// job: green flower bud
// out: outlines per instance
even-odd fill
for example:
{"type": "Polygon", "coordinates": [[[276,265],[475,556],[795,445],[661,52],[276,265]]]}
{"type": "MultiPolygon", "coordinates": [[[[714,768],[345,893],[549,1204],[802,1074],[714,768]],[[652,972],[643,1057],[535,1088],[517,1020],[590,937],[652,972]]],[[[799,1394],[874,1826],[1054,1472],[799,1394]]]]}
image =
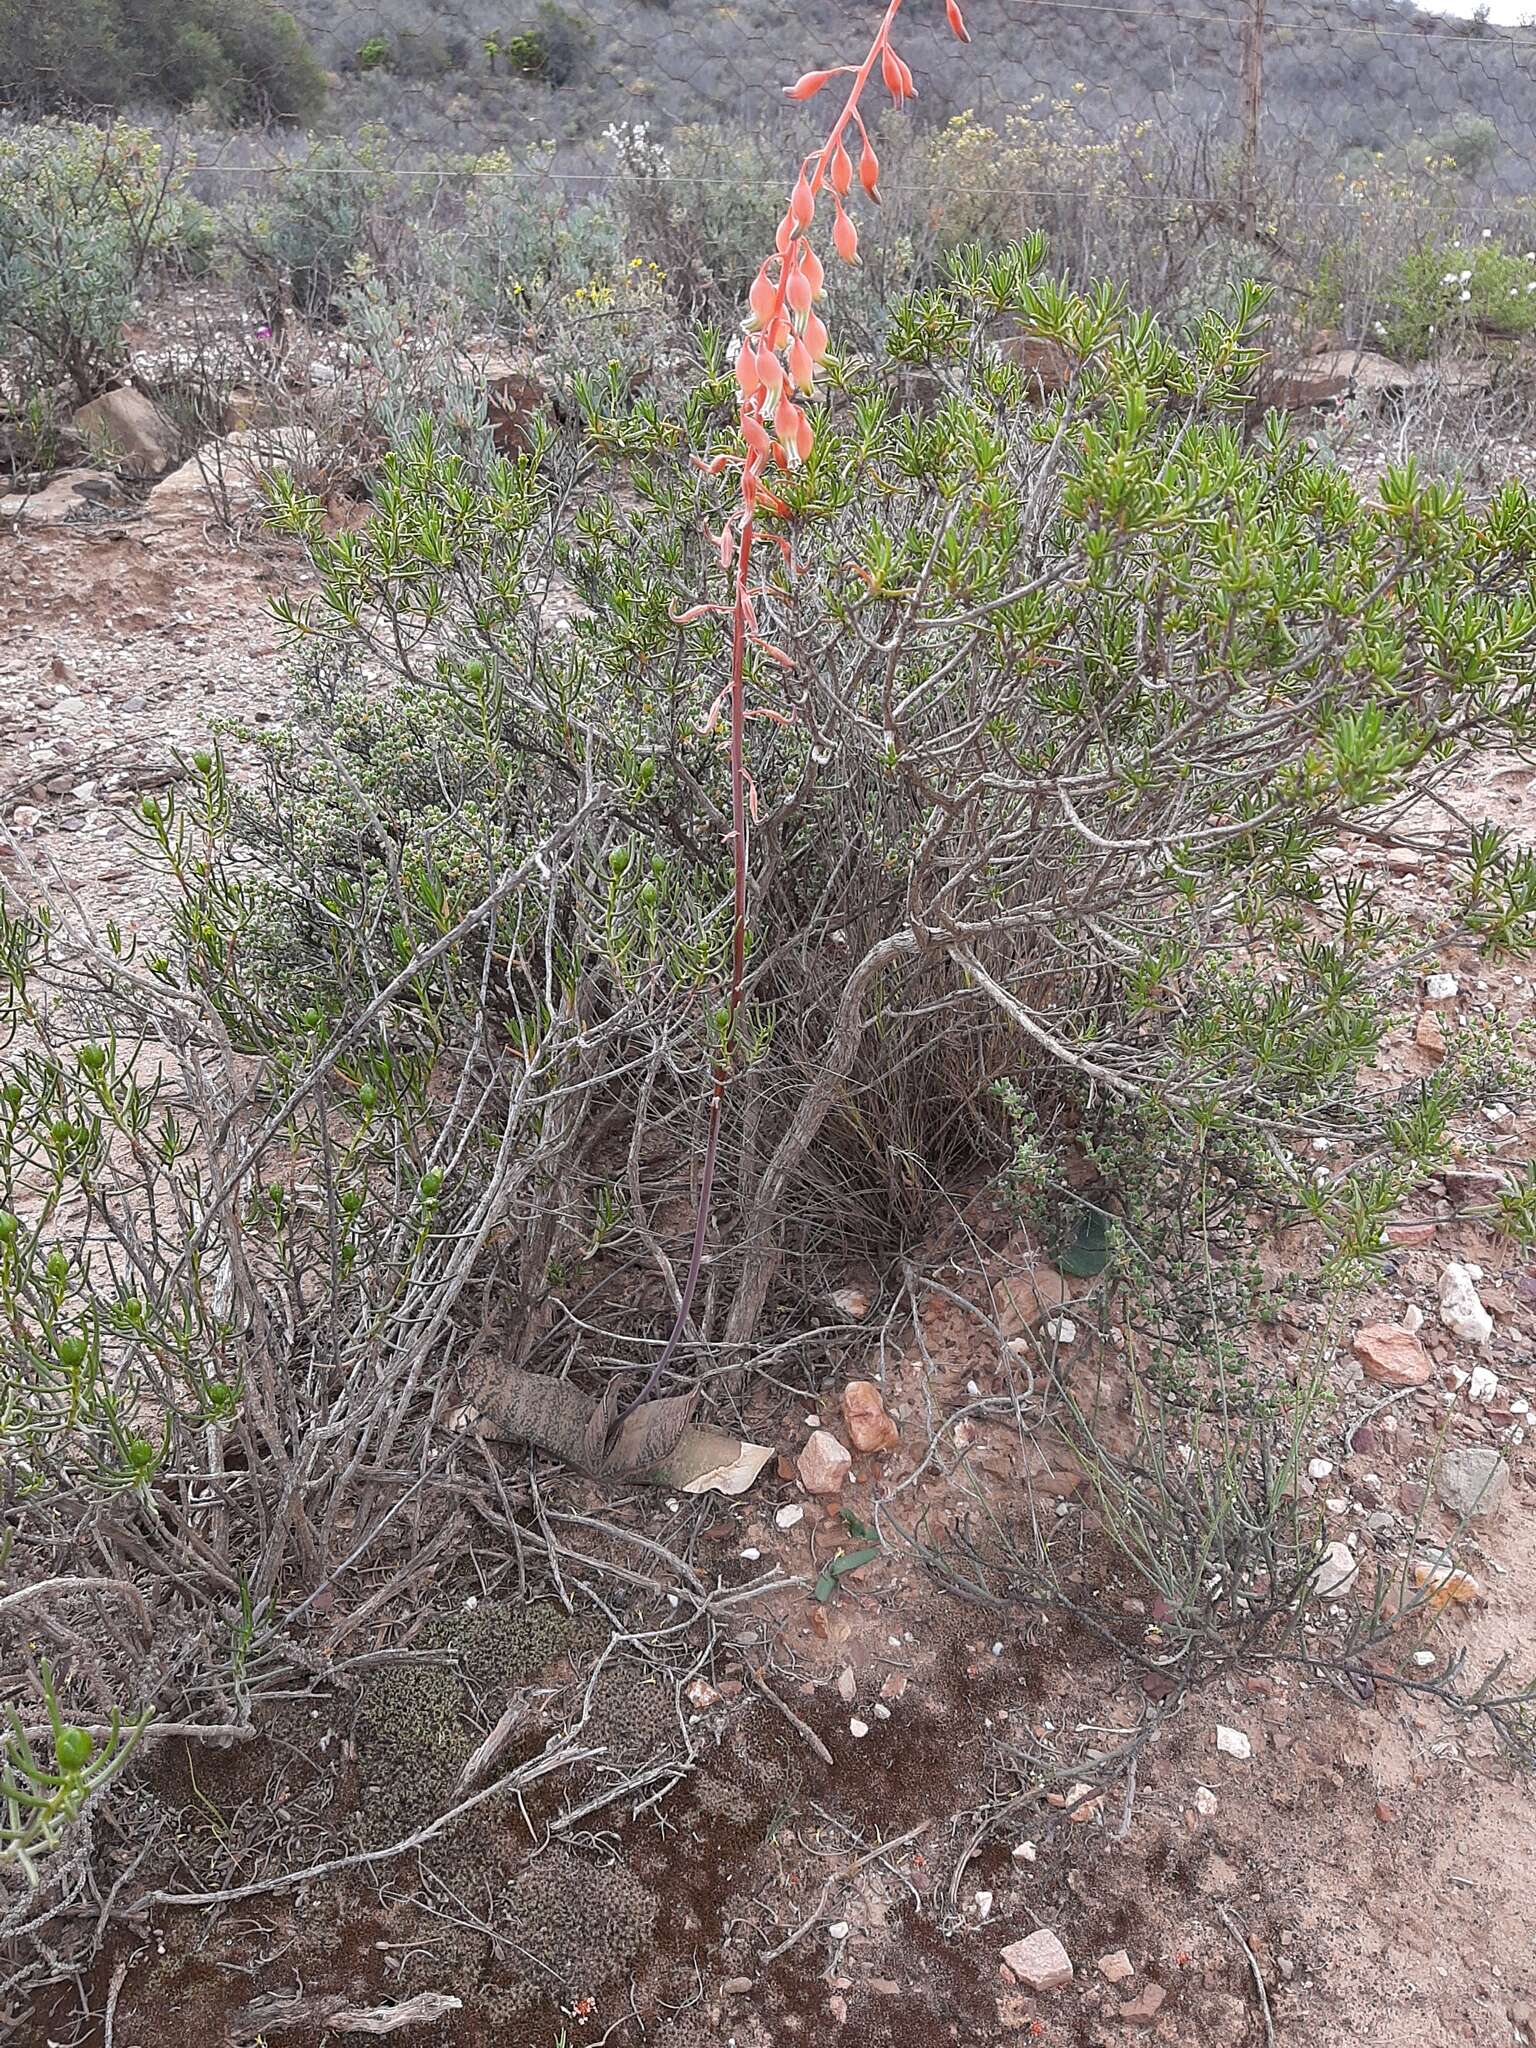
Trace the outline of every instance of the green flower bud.
{"type": "Polygon", "coordinates": [[[610,871],[615,877],[622,875],[629,865],[630,856],[628,847],[619,846],[611,850],[608,860],[610,871]]]}
{"type": "Polygon", "coordinates": [[[656,883],[652,880],[647,880],[642,886],[639,893],[642,906],[648,910],[654,907],[658,893],[656,883]]]}
{"type": "Polygon", "coordinates": [[[213,756],[208,750],[197,750],[193,756],[194,765],[200,773],[207,775],[213,768],[213,756]]]}
{"type": "Polygon", "coordinates": [[[88,1730],[74,1725],[64,1725],[59,1730],[55,1743],[56,1762],[62,1773],[77,1774],[83,1771],[89,1763],[95,1748],[94,1738],[88,1730]]]}
{"type": "Polygon", "coordinates": [[[321,1012],[316,1006],[309,1006],[301,1014],[301,1021],[308,1030],[315,1030],[321,1022],[321,1012]]]}
{"type": "Polygon", "coordinates": [[[80,1048],[78,1056],[81,1065],[87,1072],[98,1073],[103,1070],[107,1062],[107,1050],[98,1044],[88,1044],[80,1048]]]}
{"type": "Polygon", "coordinates": [[[665,874],[667,864],[663,856],[659,853],[652,853],[650,865],[652,875],[658,878],[665,874]]]}
{"type": "Polygon", "coordinates": [[[70,1336],[58,1340],[56,1346],[57,1356],[66,1369],[73,1370],[83,1364],[89,1348],[86,1340],[78,1336],[70,1336]]]}
{"type": "Polygon", "coordinates": [[[49,1255],[45,1264],[45,1271],[49,1279],[56,1283],[62,1283],[67,1280],[69,1272],[69,1262],[63,1251],[56,1248],[49,1255]]]}
{"type": "Polygon", "coordinates": [[[467,681],[474,687],[478,687],[484,682],[486,674],[486,666],[483,660],[475,656],[465,663],[464,673],[467,681]]]}
{"type": "Polygon", "coordinates": [[[140,814],[146,820],[152,822],[159,821],[161,814],[161,807],[156,798],[151,795],[147,795],[140,801],[140,814]]]}
{"type": "Polygon", "coordinates": [[[17,1235],[19,1226],[18,1219],[13,1212],[0,1211],[0,1243],[12,1243],[17,1235]]]}
{"type": "Polygon", "coordinates": [[[444,1176],[440,1170],[433,1168],[423,1174],[420,1183],[420,1190],[423,1196],[429,1200],[437,1196],[441,1190],[444,1176]]]}
{"type": "Polygon", "coordinates": [[[378,1099],[378,1089],[371,1083],[365,1082],[360,1087],[358,1093],[358,1099],[361,1106],[364,1110],[371,1110],[376,1106],[378,1099]]]}
{"type": "Polygon", "coordinates": [[[8,1107],[14,1110],[19,1107],[22,1100],[23,1092],[20,1084],[15,1082],[8,1082],[0,1091],[0,1097],[8,1107]]]}
{"type": "Polygon", "coordinates": [[[350,1189],[342,1192],[339,1199],[341,1209],[347,1216],[355,1216],[360,1212],[365,1198],[362,1190],[350,1189]]]}

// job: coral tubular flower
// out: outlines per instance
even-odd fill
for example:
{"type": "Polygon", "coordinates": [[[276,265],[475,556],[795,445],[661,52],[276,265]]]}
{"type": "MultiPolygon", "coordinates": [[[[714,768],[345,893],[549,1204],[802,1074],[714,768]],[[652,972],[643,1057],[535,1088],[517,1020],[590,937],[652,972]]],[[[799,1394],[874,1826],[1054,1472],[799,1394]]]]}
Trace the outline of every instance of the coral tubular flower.
{"type": "Polygon", "coordinates": [[[858,262],[858,239],[856,227],[847,212],[839,204],[834,224],[833,238],[836,252],[845,263],[854,264],[858,262]]]}
{"type": "Polygon", "coordinates": [[[969,43],[971,39],[957,0],[946,0],[946,13],[949,25],[955,36],[963,43],[969,43]]]}

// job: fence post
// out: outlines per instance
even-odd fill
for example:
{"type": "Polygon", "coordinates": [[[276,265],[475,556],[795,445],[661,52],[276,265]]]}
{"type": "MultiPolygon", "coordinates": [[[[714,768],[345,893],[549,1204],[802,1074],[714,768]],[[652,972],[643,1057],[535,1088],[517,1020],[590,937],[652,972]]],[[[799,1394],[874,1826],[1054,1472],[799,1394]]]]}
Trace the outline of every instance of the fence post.
{"type": "Polygon", "coordinates": [[[1251,240],[1256,236],[1259,181],[1259,148],[1262,107],[1262,66],[1266,0],[1249,0],[1243,35],[1243,123],[1240,148],[1238,204],[1238,224],[1240,233],[1251,240]]]}

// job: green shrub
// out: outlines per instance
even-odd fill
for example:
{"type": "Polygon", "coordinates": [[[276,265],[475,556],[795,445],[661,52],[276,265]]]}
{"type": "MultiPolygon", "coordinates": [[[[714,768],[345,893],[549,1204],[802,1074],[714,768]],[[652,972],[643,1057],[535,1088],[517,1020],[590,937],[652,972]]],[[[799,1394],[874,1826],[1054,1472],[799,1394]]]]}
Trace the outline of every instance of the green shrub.
{"type": "Polygon", "coordinates": [[[1386,288],[1385,346],[1411,361],[1473,342],[1481,336],[1510,339],[1522,337],[1536,327],[1536,256],[1508,252],[1501,241],[1488,234],[1473,241],[1423,244],[1408,257],[1386,288]]]}
{"type": "Polygon", "coordinates": [[[84,104],[115,108],[155,98],[179,106],[211,102],[229,120],[304,120],[316,115],[324,101],[325,77],[291,13],[264,0],[62,0],[61,6],[28,7],[23,0],[0,0],[0,98],[42,109],[66,109],[84,104]]]}
{"type": "Polygon", "coordinates": [[[394,68],[394,50],[389,38],[379,33],[371,36],[359,47],[353,60],[355,68],[360,72],[394,68]]]}
{"type": "Polygon", "coordinates": [[[123,327],[146,267],[183,249],[194,262],[207,230],[206,215],[184,201],[181,172],[168,165],[148,130],[50,121],[0,134],[0,356],[13,383],[12,400],[20,403],[66,391],[77,404],[95,395],[124,359],[123,327]]]}
{"type": "Polygon", "coordinates": [[[284,165],[272,178],[246,228],[252,248],[283,277],[295,308],[311,317],[325,317],[349,276],[368,251],[384,190],[384,176],[372,134],[356,145],[337,139],[316,144],[302,160],[284,165]]]}
{"type": "MultiPolygon", "coordinates": [[[[301,667],[301,717],[259,738],[265,771],[241,789],[211,752],[139,814],[145,854],[167,878],[169,935],[158,950],[0,902],[0,972],[14,1048],[0,1082],[0,1341],[14,1576],[47,1577],[71,1549],[132,1580],[173,1503],[214,1504],[176,1560],[176,1606],[141,1668],[118,1643],[102,1682],[155,1708],[232,1692],[284,1642],[295,1582],[312,1587],[392,1519],[381,1498],[425,1469],[481,1326],[498,1327],[493,1393],[521,1365],[567,1400],[649,1362],[671,1316],[705,1089],[719,1056],[731,910],[728,748],[709,709],[726,673],[717,533],[733,487],[715,468],[738,419],[724,339],[707,335],[698,386],[680,410],[583,402],[579,432],[507,462],[450,444],[429,416],[387,460],[367,527],[330,535],[320,503],[279,485],[277,524],[307,543],[318,585],[282,607],[301,667]]],[[[700,1346],[744,1370],[807,1317],[852,1256],[891,1263],[977,1162],[1039,1165],[1019,1150],[1021,1105],[1040,1132],[1064,1127],[1137,1219],[1148,1160],[1210,1190],[1190,1225],[1207,1245],[1251,1201],[1328,1228],[1341,1270],[1378,1256],[1382,1216],[1445,1140],[1445,1092],[1357,1087],[1392,1015],[1399,966],[1366,883],[1334,878],[1320,851],[1480,743],[1529,742],[1536,729],[1536,506],[1514,485],[1478,510],[1456,489],[1393,470],[1369,500],[1274,420],[1245,431],[1253,295],[1181,351],[1109,293],[1071,295],[1044,277],[1035,240],[994,260],[961,251],[946,286],[895,308],[886,362],[842,372],[805,468],[774,476],[784,559],[758,557],[746,746],[754,820],[744,1029],[729,1088],[700,1346]],[[1064,349],[1076,378],[1043,414],[985,336],[1000,315],[1064,349]]],[[[1483,832],[1442,938],[1529,950],[1536,936],[1536,863],[1483,832]]],[[[1139,1288],[1180,1245],[1135,1247],[1139,1288]]]]}

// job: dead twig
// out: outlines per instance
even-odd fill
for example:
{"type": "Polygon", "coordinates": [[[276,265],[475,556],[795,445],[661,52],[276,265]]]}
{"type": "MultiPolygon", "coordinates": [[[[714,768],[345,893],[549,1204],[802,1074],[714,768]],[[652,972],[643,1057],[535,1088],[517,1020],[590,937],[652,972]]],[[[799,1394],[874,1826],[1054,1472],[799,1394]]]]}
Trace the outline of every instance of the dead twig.
{"type": "Polygon", "coordinates": [[[1266,2039],[1266,2048],[1276,2048],[1276,2036],[1266,1988],[1256,1957],[1234,1918],[1225,1906],[1218,1904],[1216,1909],[1219,1916],[1241,1949],[1248,1963],[1256,1990],[1266,2039]]]}

